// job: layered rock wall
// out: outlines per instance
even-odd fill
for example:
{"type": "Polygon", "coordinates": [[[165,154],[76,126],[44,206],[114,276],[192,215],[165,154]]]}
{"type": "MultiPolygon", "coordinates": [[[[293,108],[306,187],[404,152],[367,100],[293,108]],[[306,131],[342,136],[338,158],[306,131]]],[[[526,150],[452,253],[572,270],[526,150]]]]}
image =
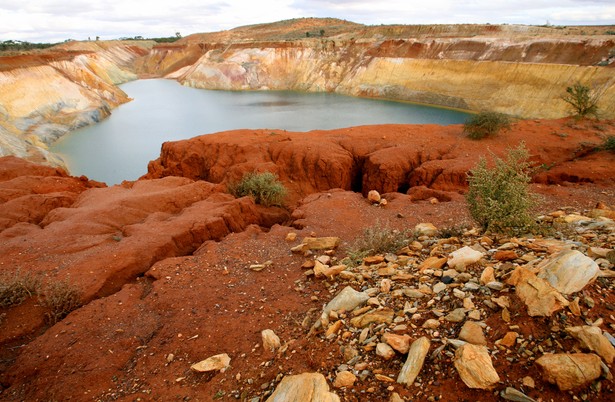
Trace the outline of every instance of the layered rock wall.
{"type": "MultiPolygon", "coordinates": [[[[504,38],[421,38],[388,40],[341,40],[319,39],[284,42],[235,43],[225,47],[220,44],[209,44],[200,48],[204,53],[194,64],[184,63],[183,67],[168,75],[188,86],[209,89],[240,90],[293,90],[318,92],[325,91],[354,95],[402,100],[475,111],[490,110],[526,118],[559,118],[571,113],[568,105],[560,99],[566,88],[576,82],[584,83],[602,92],[601,109],[605,118],[615,116],[615,78],[612,67],[615,54],[615,41],[607,39],[535,39],[516,41],[504,38]]],[[[143,62],[144,69],[149,63],[154,70],[160,65],[160,52],[154,52],[153,60],[143,62]]],[[[166,57],[177,57],[177,53],[168,53],[166,57]]]]}
{"type": "Polygon", "coordinates": [[[599,107],[604,118],[615,118],[615,39],[605,34],[611,27],[593,27],[592,35],[578,30],[541,27],[469,25],[367,27],[344,21],[328,19],[305,19],[237,28],[229,31],[193,35],[172,44],[156,44],[151,41],[74,42],[58,46],[46,52],[14,57],[0,57],[0,155],[14,155],[53,165],[62,165],[62,160],[47,151],[47,146],[66,133],[81,126],[94,123],[107,116],[113,108],[129,100],[116,85],[140,77],[166,77],[196,88],[232,90],[289,90],[336,93],[409,101],[473,111],[491,110],[525,118],[558,118],[572,113],[568,105],[561,99],[566,87],[578,82],[591,86],[603,93],[599,107]]]}
{"type": "Polygon", "coordinates": [[[151,43],[145,42],[139,44],[125,43],[112,44],[93,42],[62,45],[57,50],[61,57],[42,58],[33,56],[4,57],[0,59],[0,150],[0,156],[13,155],[54,165],[62,165],[62,161],[47,151],[47,146],[66,133],[79,127],[97,122],[109,115],[111,109],[130,100],[116,85],[138,78],[133,68],[135,59],[147,53],[151,43]]]}

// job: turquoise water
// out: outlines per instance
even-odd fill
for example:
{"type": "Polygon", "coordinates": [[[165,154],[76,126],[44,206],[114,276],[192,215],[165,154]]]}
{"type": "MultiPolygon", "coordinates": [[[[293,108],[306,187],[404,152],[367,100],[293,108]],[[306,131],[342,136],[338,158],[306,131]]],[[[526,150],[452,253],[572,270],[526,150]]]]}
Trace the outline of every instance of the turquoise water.
{"type": "Polygon", "coordinates": [[[63,156],[72,175],[85,175],[92,179],[105,182],[110,185],[119,183],[124,180],[134,180],[146,173],[148,161],[158,158],[162,142],[191,138],[199,135],[240,128],[264,129],[285,129],[291,131],[308,131],[318,129],[331,129],[362,125],[399,123],[410,124],[454,124],[463,122],[469,116],[463,112],[399,102],[357,98],[328,93],[304,93],[285,91],[256,91],[244,92],[204,90],[185,87],[174,81],[161,79],[134,81],[120,86],[134,100],[115,109],[110,117],[97,124],[77,130],[59,140],[50,150],[63,156]]]}

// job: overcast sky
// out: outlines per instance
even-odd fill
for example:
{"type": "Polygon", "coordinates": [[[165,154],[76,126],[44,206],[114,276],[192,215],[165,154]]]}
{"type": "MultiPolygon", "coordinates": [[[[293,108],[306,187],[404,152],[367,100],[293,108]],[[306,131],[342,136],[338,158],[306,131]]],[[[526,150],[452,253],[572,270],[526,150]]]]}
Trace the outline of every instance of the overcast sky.
{"type": "Polygon", "coordinates": [[[615,0],[352,0],[146,0],[26,0],[0,0],[0,41],[14,39],[35,42],[56,42],[71,39],[83,40],[89,38],[113,39],[137,36],[152,37],[173,36],[178,31],[184,36],[192,33],[218,31],[244,25],[304,17],[333,17],[370,25],[389,24],[498,23],[540,25],[548,23],[554,25],[600,25],[615,24],[615,0]]]}

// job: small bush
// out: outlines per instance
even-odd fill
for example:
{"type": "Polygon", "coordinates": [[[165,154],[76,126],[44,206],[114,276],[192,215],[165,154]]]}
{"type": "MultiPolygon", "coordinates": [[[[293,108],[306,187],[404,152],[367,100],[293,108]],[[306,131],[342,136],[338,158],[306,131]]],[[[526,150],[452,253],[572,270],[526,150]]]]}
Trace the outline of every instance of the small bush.
{"type": "Polygon", "coordinates": [[[381,226],[378,222],[374,227],[366,228],[361,237],[357,238],[348,251],[348,257],[354,262],[358,262],[368,256],[372,255],[396,252],[408,244],[413,235],[406,231],[401,231],[381,226]]]}
{"type": "Polygon", "coordinates": [[[566,88],[566,94],[562,98],[565,102],[569,104],[573,110],[576,117],[580,118],[590,116],[597,117],[598,111],[598,102],[601,96],[600,92],[591,89],[591,88],[578,82],[571,86],[566,88]]]}
{"type": "Polygon", "coordinates": [[[609,152],[615,153],[615,136],[611,135],[605,138],[600,148],[602,150],[611,151],[609,152]]]}
{"type": "Polygon", "coordinates": [[[12,273],[4,273],[0,275],[0,307],[8,307],[21,304],[28,298],[37,295],[39,292],[41,283],[40,278],[30,273],[26,273],[24,274],[19,271],[12,273]]]}
{"type": "Polygon", "coordinates": [[[48,284],[43,292],[44,295],[41,299],[41,304],[49,310],[46,314],[46,318],[49,324],[52,325],[58,322],[68,315],[71,312],[81,306],[81,296],[79,290],[67,281],[56,281],[48,284]]]}
{"type": "Polygon", "coordinates": [[[501,130],[510,129],[511,121],[507,115],[495,112],[482,112],[469,118],[464,124],[464,132],[469,138],[477,140],[480,139],[498,134],[501,130]]]}
{"type": "Polygon", "coordinates": [[[518,148],[509,150],[505,161],[494,156],[495,167],[488,169],[486,160],[482,157],[474,169],[468,173],[469,188],[466,198],[471,215],[484,230],[509,234],[518,234],[525,233],[534,229],[535,223],[530,212],[538,201],[537,196],[531,193],[529,188],[530,178],[528,158],[530,154],[522,143],[518,148]]]}
{"type": "Polygon", "coordinates": [[[259,173],[253,172],[245,174],[239,182],[230,184],[228,187],[229,192],[236,197],[240,197],[249,196],[253,197],[255,203],[267,206],[281,206],[287,193],[285,186],[279,181],[276,174],[269,172],[259,173]]]}

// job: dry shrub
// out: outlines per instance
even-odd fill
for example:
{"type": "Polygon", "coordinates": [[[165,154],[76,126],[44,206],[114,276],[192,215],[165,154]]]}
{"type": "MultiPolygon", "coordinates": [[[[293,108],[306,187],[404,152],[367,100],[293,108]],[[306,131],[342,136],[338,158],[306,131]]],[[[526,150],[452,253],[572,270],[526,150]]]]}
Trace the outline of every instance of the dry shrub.
{"type": "Polygon", "coordinates": [[[81,295],[78,289],[66,280],[61,281],[56,281],[48,283],[43,292],[43,296],[41,300],[42,305],[47,308],[46,318],[49,324],[52,325],[58,322],[68,315],[71,312],[81,306],[81,295]]]}
{"type": "Polygon", "coordinates": [[[12,273],[4,273],[0,274],[0,307],[8,307],[18,305],[22,303],[28,298],[38,294],[41,286],[41,282],[39,277],[31,273],[23,273],[18,270],[12,273]]]}
{"type": "Polygon", "coordinates": [[[367,256],[388,253],[395,253],[405,246],[414,238],[413,234],[407,231],[401,231],[380,225],[380,223],[376,223],[376,225],[365,229],[361,237],[357,238],[348,251],[348,257],[355,263],[360,261],[367,256]]]}

